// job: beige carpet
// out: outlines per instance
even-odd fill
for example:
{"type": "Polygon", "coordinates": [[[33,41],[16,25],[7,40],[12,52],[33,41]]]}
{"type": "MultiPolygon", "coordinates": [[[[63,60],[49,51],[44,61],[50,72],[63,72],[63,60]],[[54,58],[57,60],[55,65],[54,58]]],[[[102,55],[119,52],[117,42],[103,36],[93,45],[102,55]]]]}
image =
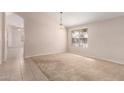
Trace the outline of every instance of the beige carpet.
{"type": "Polygon", "coordinates": [[[39,68],[49,80],[61,81],[62,80],[67,81],[76,80],[74,81],[81,80],[87,80],[85,81],[94,80],[124,80],[124,65],[122,65],[110,62],[99,60],[88,58],[73,54],[67,53],[61,53],[63,54],[58,54],[42,56],[38,56],[30,58],[31,59],[36,63],[39,68]]]}

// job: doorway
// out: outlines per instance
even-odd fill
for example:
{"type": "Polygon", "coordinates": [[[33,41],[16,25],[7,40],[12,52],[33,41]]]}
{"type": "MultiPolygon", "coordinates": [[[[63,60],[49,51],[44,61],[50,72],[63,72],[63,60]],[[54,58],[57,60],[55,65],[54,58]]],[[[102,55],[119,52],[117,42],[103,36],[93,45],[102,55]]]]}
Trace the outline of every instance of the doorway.
{"type": "Polygon", "coordinates": [[[5,60],[9,62],[12,60],[19,60],[23,61],[24,59],[24,22],[23,18],[17,15],[18,14],[10,13],[6,13],[5,18],[5,30],[6,34],[5,38],[6,36],[6,40],[5,47],[6,45],[5,50],[5,60]]]}

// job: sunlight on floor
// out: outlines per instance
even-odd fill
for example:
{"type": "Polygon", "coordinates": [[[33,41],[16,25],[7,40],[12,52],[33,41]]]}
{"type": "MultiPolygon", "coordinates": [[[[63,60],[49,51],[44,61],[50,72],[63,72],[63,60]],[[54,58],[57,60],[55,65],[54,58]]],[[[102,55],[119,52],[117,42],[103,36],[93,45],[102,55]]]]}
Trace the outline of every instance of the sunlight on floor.
{"type": "Polygon", "coordinates": [[[84,57],[85,60],[92,61],[97,61],[95,59],[91,58],[84,57]]]}
{"type": "Polygon", "coordinates": [[[79,57],[81,58],[84,57],[82,58],[88,61],[97,61],[95,59],[86,57],[84,56],[78,55],[74,55],[79,57]]]}

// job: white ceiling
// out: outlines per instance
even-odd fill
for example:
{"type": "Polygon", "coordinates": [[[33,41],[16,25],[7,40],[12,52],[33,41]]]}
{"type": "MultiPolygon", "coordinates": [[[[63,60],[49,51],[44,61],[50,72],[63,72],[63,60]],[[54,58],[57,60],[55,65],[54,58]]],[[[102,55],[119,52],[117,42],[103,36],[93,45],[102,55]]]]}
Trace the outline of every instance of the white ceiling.
{"type": "MultiPolygon", "coordinates": [[[[124,16],[124,12],[64,12],[63,15],[63,22],[64,26],[68,27],[72,27],[74,26],[86,24],[91,23],[97,21],[99,21],[113,18],[121,16],[124,16]]],[[[46,17],[46,15],[50,17],[50,16],[56,19],[57,19],[57,20],[59,24],[59,20],[60,16],[59,11],[58,13],[54,12],[43,12],[45,13],[41,12],[23,12],[23,16],[26,16],[32,18],[37,21],[41,21],[39,20],[42,19],[43,16],[41,15],[45,15],[46,17]]]]}
{"type": "Polygon", "coordinates": [[[121,13],[117,12],[72,12],[74,13],[71,12],[69,13],[64,13],[63,16],[63,24],[68,27],[72,27],[73,26],[86,24],[91,23],[97,21],[98,21],[114,18],[115,17],[124,16],[124,14],[122,11],[121,13]]]}

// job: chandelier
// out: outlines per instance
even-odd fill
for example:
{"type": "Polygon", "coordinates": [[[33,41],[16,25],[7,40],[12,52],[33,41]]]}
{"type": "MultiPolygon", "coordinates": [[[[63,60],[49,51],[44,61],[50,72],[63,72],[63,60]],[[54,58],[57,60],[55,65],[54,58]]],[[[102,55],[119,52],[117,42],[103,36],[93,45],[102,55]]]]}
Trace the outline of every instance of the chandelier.
{"type": "Polygon", "coordinates": [[[60,25],[60,31],[65,30],[65,28],[63,24],[63,12],[60,12],[60,22],[59,27],[60,25]]]}

